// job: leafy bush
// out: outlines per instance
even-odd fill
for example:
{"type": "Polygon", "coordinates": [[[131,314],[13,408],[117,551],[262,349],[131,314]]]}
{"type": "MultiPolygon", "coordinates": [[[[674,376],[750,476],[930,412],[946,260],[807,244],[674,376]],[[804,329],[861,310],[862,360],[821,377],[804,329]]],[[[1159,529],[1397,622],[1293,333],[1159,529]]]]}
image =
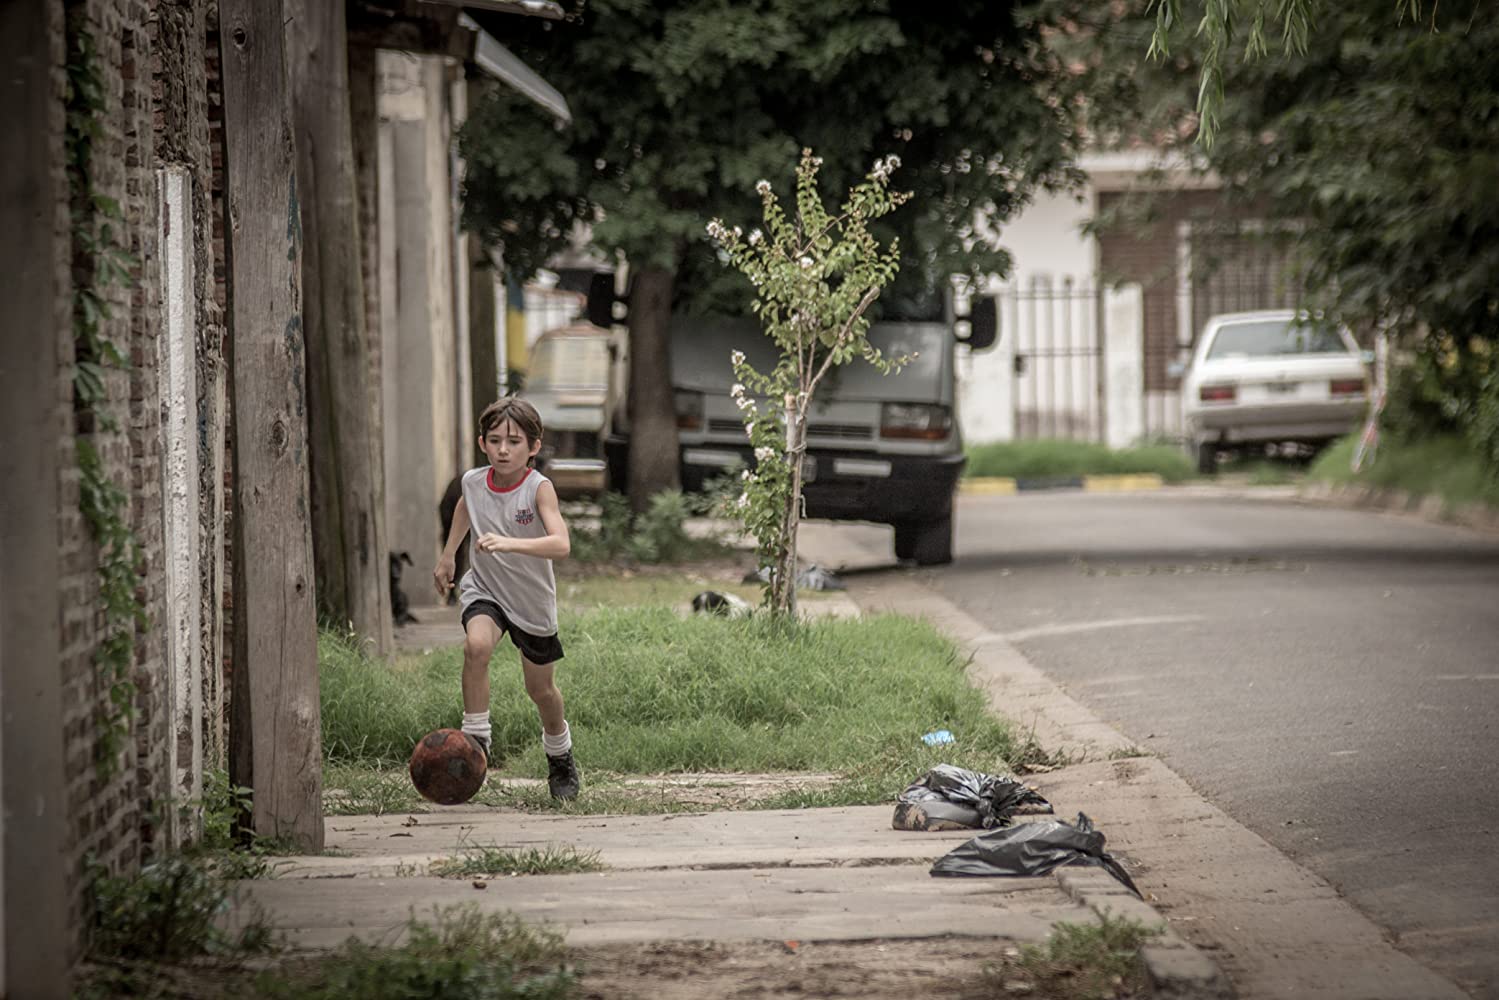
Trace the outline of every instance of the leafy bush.
{"type": "Polygon", "coordinates": [[[208,955],[265,950],[270,942],[269,927],[256,917],[237,936],[225,930],[216,922],[232,898],[229,884],[201,860],[175,856],[153,863],[134,876],[110,876],[95,870],[92,886],[95,919],[91,950],[94,957],[168,963],[208,955]]]}
{"type": "Polygon", "coordinates": [[[572,558],[580,562],[593,563],[620,560],[649,564],[678,562],[720,553],[724,545],[718,538],[696,539],[685,530],[688,519],[715,513],[720,500],[717,492],[691,498],[678,491],[667,491],[653,496],[646,510],[638,515],[632,514],[627,497],[617,493],[606,494],[600,499],[597,526],[589,526],[580,520],[569,525],[572,542],[572,558]]]}
{"type": "Polygon", "coordinates": [[[1007,477],[1025,479],[1069,478],[1090,475],[1127,474],[1156,474],[1168,482],[1181,482],[1195,477],[1195,466],[1182,449],[1169,445],[1152,445],[1116,450],[1094,442],[1058,440],[995,442],[970,446],[967,450],[968,461],[964,471],[964,477],[1007,477]]]}

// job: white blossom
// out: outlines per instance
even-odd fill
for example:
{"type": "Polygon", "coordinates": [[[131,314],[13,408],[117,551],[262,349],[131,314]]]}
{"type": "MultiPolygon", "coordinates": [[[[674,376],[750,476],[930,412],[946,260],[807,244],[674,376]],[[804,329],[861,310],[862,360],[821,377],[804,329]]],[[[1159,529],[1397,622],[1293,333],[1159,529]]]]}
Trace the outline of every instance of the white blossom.
{"type": "Polygon", "coordinates": [[[755,425],[756,424],[752,421],[746,423],[746,435],[752,439],[754,431],[755,425]]]}
{"type": "Polygon", "coordinates": [[[750,502],[750,499],[747,493],[741,493],[736,502],[736,507],[742,510],[748,507],[750,502]]]}
{"type": "Polygon", "coordinates": [[[736,400],[744,396],[746,390],[744,385],[740,383],[735,383],[730,390],[730,395],[736,399],[736,400]]]}
{"type": "Polygon", "coordinates": [[[748,241],[751,246],[757,246],[763,239],[763,234],[761,230],[757,228],[749,233],[748,241]]]}
{"type": "Polygon", "coordinates": [[[745,361],[745,356],[743,352],[737,349],[731,352],[731,363],[737,366],[741,364],[745,361]]]}
{"type": "Polygon", "coordinates": [[[892,154],[883,159],[876,161],[872,170],[872,176],[879,180],[887,180],[902,163],[898,156],[892,154]]]}
{"type": "Polygon", "coordinates": [[[771,191],[771,186],[768,180],[760,179],[756,184],[755,188],[758,194],[762,196],[762,197],[768,195],[771,191]]]}
{"type": "Polygon", "coordinates": [[[804,256],[799,260],[799,264],[804,270],[812,268],[813,264],[813,260],[808,256],[804,256]]]}
{"type": "Polygon", "coordinates": [[[742,481],[749,482],[752,477],[750,470],[744,470],[741,474],[742,481]]]}
{"type": "Polygon", "coordinates": [[[774,449],[767,446],[756,447],[754,453],[758,462],[768,462],[772,460],[776,457],[776,453],[774,449]]]}
{"type": "Polygon", "coordinates": [[[749,408],[753,406],[753,401],[748,398],[742,396],[736,398],[736,404],[739,409],[742,410],[749,408]]]}

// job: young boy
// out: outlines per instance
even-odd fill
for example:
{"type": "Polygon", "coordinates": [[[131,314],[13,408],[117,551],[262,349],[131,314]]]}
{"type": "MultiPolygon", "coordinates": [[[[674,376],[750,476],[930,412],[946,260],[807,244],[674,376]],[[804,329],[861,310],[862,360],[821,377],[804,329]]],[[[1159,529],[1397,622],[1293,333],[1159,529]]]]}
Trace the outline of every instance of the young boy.
{"type": "Polygon", "coordinates": [[[553,484],[533,467],[543,434],[541,418],[532,404],[512,397],[493,402],[480,416],[479,446],[490,463],[466,472],[446,544],[433,576],[440,596],[452,589],[456,551],[472,527],[469,569],[458,585],[465,638],[462,689],[464,708],[462,731],[476,738],[488,758],[491,744],[489,658],[506,631],[519,651],[526,689],[541,717],[551,796],[562,801],[576,798],[580,787],[562,696],[554,682],[554,663],[564,656],[557,634],[555,584],[551,560],[567,558],[571,544],[553,484]]]}

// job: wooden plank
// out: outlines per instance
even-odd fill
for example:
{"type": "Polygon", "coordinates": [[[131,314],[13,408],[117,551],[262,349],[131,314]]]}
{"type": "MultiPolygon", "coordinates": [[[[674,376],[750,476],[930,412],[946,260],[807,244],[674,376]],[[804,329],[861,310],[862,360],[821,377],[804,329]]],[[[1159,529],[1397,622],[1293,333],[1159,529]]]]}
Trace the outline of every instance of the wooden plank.
{"type": "Polygon", "coordinates": [[[234,640],[230,743],[231,780],[254,789],[251,829],[259,835],[291,839],[302,851],[320,851],[323,841],[320,727],[301,302],[301,225],[284,55],[283,12],[281,0],[220,0],[227,208],[226,243],[231,334],[234,443],[234,640]]]}
{"type": "Polygon", "coordinates": [[[303,317],[307,359],[314,554],[319,607],[331,620],[349,625],[366,650],[383,657],[393,650],[385,521],[383,445],[372,404],[371,369],[372,337],[367,325],[352,129],[344,5],[318,0],[285,0],[285,40],[303,226],[303,317]]]}
{"type": "Polygon", "coordinates": [[[6,429],[6,447],[0,450],[0,543],[5,568],[0,583],[0,804],[0,996],[60,999],[70,995],[68,951],[82,942],[68,922],[70,817],[66,782],[60,660],[59,457],[69,442],[71,401],[59,398],[72,384],[60,378],[59,344],[71,329],[66,280],[69,250],[57,229],[69,197],[63,183],[62,98],[53,70],[63,59],[61,8],[43,0],[11,0],[0,6],[0,61],[7,69],[0,83],[0,127],[8,146],[0,172],[0,276],[6,318],[0,330],[0,417],[6,429]]]}

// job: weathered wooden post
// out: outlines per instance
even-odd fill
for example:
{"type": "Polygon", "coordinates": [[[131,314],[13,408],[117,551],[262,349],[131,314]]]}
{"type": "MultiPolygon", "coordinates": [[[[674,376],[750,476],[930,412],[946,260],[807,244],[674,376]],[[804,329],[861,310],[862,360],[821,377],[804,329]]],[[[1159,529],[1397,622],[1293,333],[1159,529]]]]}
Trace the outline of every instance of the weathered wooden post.
{"type": "Polygon", "coordinates": [[[227,210],[226,241],[231,333],[234,442],[234,630],[230,744],[231,781],[253,788],[252,828],[256,834],[290,839],[304,850],[320,850],[323,842],[318,664],[309,488],[304,352],[301,307],[301,222],[284,53],[282,0],[220,0],[227,210]]]}
{"type": "Polygon", "coordinates": [[[346,5],[322,0],[284,0],[287,64],[304,234],[303,280],[314,547],[319,608],[340,624],[348,623],[368,651],[384,656],[393,649],[384,504],[383,441],[378,431],[371,387],[371,343],[362,278],[364,251],[360,238],[354,149],[351,127],[346,5]]]}

